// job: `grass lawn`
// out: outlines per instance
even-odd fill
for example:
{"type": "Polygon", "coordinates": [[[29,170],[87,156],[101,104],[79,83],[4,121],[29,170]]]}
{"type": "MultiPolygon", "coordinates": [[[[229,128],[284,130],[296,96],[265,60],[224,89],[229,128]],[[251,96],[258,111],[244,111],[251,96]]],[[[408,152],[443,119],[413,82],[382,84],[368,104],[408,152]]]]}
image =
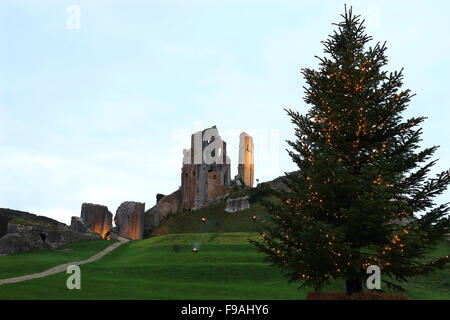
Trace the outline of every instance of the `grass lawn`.
{"type": "MultiPolygon", "coordinates": [[[[62,273],[44,278],[0,286],[0,299],[305,299],[306,295],[311,289],[297,290],[298,284],[289,285],[278,269],[263,261],[264,256],[248,243],[247,239],[256,237],[256,233],[235,232],[233,233],[200,233],[192,234],[186,233],[165,235],[139,241],[131,241],[121,246],[98,261],[81,266],[81,290],[68,290],[66,286],[67,274],[62,273]],[[195,246],[200,250],[196,255],[190,251],[195,246]]],[[[450,299],[449,287],[450,271],[446,270],[423,278],[415,279],[405,286],[408,290],[407,296],[414,299],[450,299]]],[[[344,281],[337,281],[328,286],[325,291],[344,291],[344,281]]],[[[449,244],[444,244],[437,250],[450,252],[449,244]]]]}
{"type": "Polygon", "coordinates": [[[94,240],[92,241],[79,242],[66,245],[54,250],[43,250],[26,253],[19,253],[0,257],[0,279],[9,278],[28,274],[41,272],[52,267],[69,262],[82,260],[90,257],[114,243],[115,242],[104,240],[94,240]]]}
{"type": "MultiPolygon", "coordinates": [[[[433,273],[428,275],[414,277],[404,286],[407,290],[407,295],[413,299],[441,299],[450,300],[450,268],[445,270],[437,270],[433,273]]],[[[435,251],[431,255],[437,258],[450,254],[450,242],[446,242],[438,245],[435,251]]]]}

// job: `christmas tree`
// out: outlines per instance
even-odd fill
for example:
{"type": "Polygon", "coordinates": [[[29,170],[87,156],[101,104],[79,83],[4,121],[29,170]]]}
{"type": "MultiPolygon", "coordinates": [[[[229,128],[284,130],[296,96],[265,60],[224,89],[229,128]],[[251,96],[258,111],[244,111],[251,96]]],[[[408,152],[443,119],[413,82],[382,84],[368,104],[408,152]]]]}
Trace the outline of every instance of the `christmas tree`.
{"type": "Polygon", "coordinates": [[[285,176],[290,192],[274,192],[279,201],[266,201],[265,205],[272,216],[272,227],[261,232],[262,241],[253,243],[267,255],[267,259],[285,271],[291,281],[300,281],[301,286],[313,287],[317,292],[333,279],[346,279],[347,293],[362,291],[367,267],[374,264],[380,267],[382,282],[392,288],[402,290],[401,284],[412,276],[448,266],[449,256],[429,261],[426,254],[439,243],[449,231],[448,204],[436,205],[432,200],[446,189],[450,181],[449,171],[445,171],[432,178],[428,177],[435,160],[429,160],[438,147],[419,149],[421,130],[419,126],[426,117],[403,119],[402,114],[413,96],[409,90],[402,90],[402,71],[389,73],[383,69],[387,63],[385,43],[367,48],[372,38],[365,33],[364,21],[346,8],[336,31],[323,42],[325,57],[318,57],[320,70],[302,69],[305,80],[305,102],[311,106],[305,116],[293,110],[286,110],[295,126],[296,141],[287,141],[293,150],[287,152],[300,170],[285,176]]]}

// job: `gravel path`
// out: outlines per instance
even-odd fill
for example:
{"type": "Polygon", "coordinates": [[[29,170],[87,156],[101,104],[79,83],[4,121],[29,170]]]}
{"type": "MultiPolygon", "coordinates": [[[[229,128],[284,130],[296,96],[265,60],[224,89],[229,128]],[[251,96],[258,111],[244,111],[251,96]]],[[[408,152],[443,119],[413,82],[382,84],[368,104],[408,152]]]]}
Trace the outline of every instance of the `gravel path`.
{"type": "Polygon", "coordinates": [[[121,245],[129,241],[128,239],[119,236],[119,241],[113,244],[102,251],[89,258],[85,260],[67,263],[51,268],[42,272],[16,277],[4,279],[0,279],[0,285],[4,284],[21,282],[27,280],[45,277],[51,275],[65,271],[71,265],[80,265],[92,262],[98,260],[108,253],[112,251],[121,245]]]}

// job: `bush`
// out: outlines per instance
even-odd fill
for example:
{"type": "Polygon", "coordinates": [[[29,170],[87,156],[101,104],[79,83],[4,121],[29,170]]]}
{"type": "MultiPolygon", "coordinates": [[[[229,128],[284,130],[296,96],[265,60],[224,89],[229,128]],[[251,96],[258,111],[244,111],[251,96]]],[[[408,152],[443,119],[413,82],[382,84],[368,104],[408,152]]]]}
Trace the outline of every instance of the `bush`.
{"type": "Polygon", "coordinates": [[[273,190],[269,185],[265,184],[259,184],[256,188],[252,189],[249,195],[249,202],[252,204],[260,201],[269,196],[273,193],[273,190]]]}

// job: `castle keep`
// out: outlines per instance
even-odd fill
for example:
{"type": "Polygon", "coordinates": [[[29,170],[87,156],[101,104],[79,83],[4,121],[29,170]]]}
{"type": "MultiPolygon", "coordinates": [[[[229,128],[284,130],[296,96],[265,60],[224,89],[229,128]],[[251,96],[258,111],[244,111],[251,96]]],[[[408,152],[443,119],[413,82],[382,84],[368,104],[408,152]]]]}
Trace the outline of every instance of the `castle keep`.
{"type": "Polygon", "coordinates": [[[191,135],[191,148],[183,151],[184,155],[181,176],[181,210],[189,210],[201,208],[210,200],[226,194],[226,187],[231,186],[230,164],[230,160],[227,154],[226,144],[221,138],[216,127],[216,126],[198,132],[191,135]]]}

